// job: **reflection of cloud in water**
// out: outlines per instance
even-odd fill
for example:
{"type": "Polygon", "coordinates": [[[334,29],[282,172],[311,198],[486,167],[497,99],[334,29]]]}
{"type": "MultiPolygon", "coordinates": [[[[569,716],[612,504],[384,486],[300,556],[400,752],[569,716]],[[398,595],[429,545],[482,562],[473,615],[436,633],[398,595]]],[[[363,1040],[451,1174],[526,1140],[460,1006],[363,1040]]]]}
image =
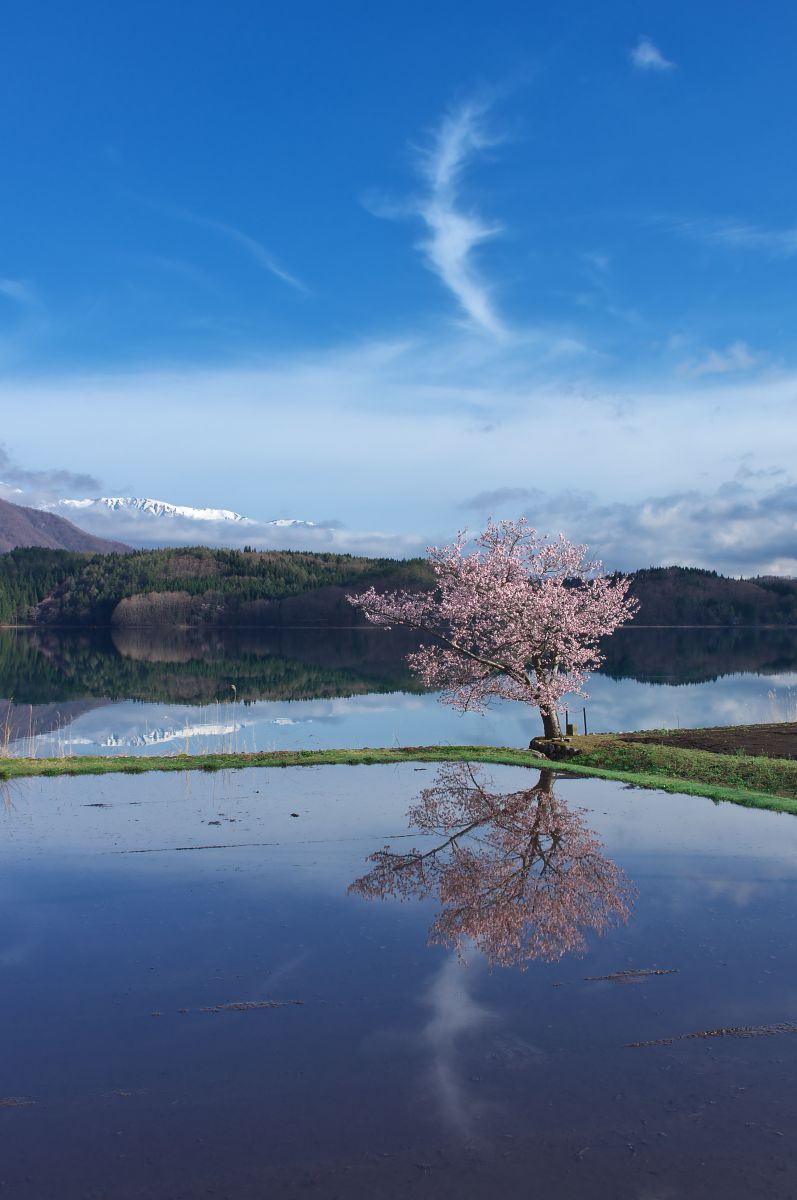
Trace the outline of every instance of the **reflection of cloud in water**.
{"type": "Polygon", "coordinates": [[[282,982],[295,972],[297,968],[307,961],[310,956],[310,951],[306,949],[298,952],[290,957],[267,974],[263,980],[254,988],[252,998],[261,999],[265,996],[275,999],[273,990],[276,984],[282,982]]]}
{"type": "Polygon", "coordinates": [[[162,744],[193,738],[200,749],[212,749],[230,738],[229,726],[240,726],[238,749],[259,750],[322,748],[369,745],[416,744],[429,740],[440,742],[487,742],[514,738],[502,715],[501,737],[488,732],[483,719],[477,717],[468,722],[438,705],[436,696],[412,696],[397,694],[322,698],[305,701],[261,701],[233,704],[206,704],[200,708],[189,704],[157,704],[122,700],[87,713],[40,743],[44,755],[56,752],[85,752],[97,747],[108,753],[120,748],[150,752],[162,744]]]}
{"type": "MultiPolygon", "coordinates": [[[[589,696],[586,705],[590,731],[596,732],[626,729],[693,727],[764,723],[784,718],[777,711],[793,702],[791,690],[796,685],[793,672],[777,675],[738,674],[725,676],[715,681],[682,684],[641,682],[629,679],[616,680],[597,674],[591,676],[587,684],[589,696]]],[[[581,703],[574,705],[574,713],[580,716],[581,703]]]]}
{"type": "Polygon", "coordinates": [[[439,972],[435,976],[422,1002],[429,1014],[420,1034],[429,1068],[429,1080],[440,1107],[442,1117],[446,1124],[463,1136],[469,1136],[474,1121],[482,1106],[467,1086],[460,1062],[460,1041],[467,1036],[471,1037],[491,1019],[492,1013],[473,998],[470,989],[478,976],[474,966],[465,972],[455,955],[446,956],[439,972]]]}
{"type": "Polygon", "coordinates": [[[721,900],[739,908],[746,908],[751,902],[765,893],[771,892],[771,883],[762,881],[731,879],[705,879],[701,884],[711,900],[721,900]]]}

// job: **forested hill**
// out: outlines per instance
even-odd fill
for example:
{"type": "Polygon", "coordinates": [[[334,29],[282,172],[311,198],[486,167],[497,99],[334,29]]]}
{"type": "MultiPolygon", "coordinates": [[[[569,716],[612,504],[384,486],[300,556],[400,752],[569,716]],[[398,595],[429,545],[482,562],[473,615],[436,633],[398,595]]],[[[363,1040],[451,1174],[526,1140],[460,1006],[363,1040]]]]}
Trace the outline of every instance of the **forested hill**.
{"type": "MultiPolygon", "coordinates": [[[[366,587],[423,589],[432,583],[430,569],[423,560],[376,559],[334,554],[283,551],[261,552],[201,548],[152,550],[123,554],[91,555],[29,547],[0,554],[0,624],[21,624],[119,627],[153,625],[202,626],[358,625],[363,619],[345,597],[366,587]]],[[[797,625],[797,580],[777,578],[730,579],[705,570],[673,567],[638,571],[632,577],[632,590],[641,602],[637,625],[797,625]]]]}
{"type": "Polygon", "coordinates": [[[35,548],[13,550],[0,556],[0,624],[48,624],[82,626],[135,625],[262,625],[330,623],[349,625],[359,622],[357,612],[346,602],[346,595],[372,585],[383,587],[427,587],[431,581],[429,569],[422,560],[375,559],[327,553],[241,551],[200,547],[90,556],[35,548]]]}
{"type": "Polygon", "coordinates": [[[744,579],[729,578],[711,571],[694,568],[669,567],[640,570],[632,575],[631,593],[640,601],[640,610],[635,622],[642,625],[683,626],[693,625],[714,626],[767,624],[774,625],[797,624],[797,580],[779,577],[763,577],[744,579]]]}

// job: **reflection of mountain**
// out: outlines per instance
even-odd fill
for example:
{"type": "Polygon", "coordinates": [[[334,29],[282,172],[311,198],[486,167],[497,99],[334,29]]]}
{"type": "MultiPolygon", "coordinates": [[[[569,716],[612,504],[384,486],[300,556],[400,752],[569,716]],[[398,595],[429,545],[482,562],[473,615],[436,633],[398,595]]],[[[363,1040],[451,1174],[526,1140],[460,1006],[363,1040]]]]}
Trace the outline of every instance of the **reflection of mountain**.
{"type": "Polygon", "coordinates": [[[157,728],[141,733],[133,733],[124,735],[110,734],[98,744],[106,748],[137,748],[162,745],[177,741],[181,741],[200,736],[210,737],[227,736],[237,733],[241,728],[241,724],[236,722],[210,723],[157,728]]]}
{"type": "Polygon", "coordinates": [[[61,701],[47,704],[15,704],[5,700],[0,700],[0,734],[3,742],[15,742],[20,740],[47,734],[59,735],[81,716],[98,708],[104,707],[108,701],[98,700],[61,701]]]}
{"type": "Polygon", "coordinates": [[[606,641],[603,648],[607,659],[599,673],[615,679],[633,678],[640,681],[674,685],[714,680],[724,675],[742,673],[773,674],[797,670],[797,628],[772,629],[740,628],[733,629],[679,628],[644,629],[633,626],[619,631],[606,641]]]}
{"type": "Polygon", "coordinates": [[[586,826],[582,816],[554,795],[554,771],[542,769],[536,786],[509,794],[491,794],[470,764],[442,766],[432,787],[425,789],[409,813],[409,823],[434,844],[428,849],[394,853],[388,846],[370,856],[373,869],[352,884],[349,890],[366,898],[433,898],[441,908],[430,929],[430,942],[462,950],[466,943],[473,942],[492,965],[525,967],[533,959],[557,960],[567,953],[584,951],[587,931],[603,932],[611,925],[627,920],[635,892],[623,872],[601,853],[601,845],[586,826]]]}
{"type": "Polygon", "coordinates": [[[233,697],[244,702],[262,699],[289,700],[341,697],[378,692],[420,690],[403,661],[412,641],[408,636],[377,630],[195,630],[191,631],[130,629],[76,634],[45,630],[0,632],[0,695],[13,696],[16,703],[34,704],[90,697],[197,704],[233,697]]]}

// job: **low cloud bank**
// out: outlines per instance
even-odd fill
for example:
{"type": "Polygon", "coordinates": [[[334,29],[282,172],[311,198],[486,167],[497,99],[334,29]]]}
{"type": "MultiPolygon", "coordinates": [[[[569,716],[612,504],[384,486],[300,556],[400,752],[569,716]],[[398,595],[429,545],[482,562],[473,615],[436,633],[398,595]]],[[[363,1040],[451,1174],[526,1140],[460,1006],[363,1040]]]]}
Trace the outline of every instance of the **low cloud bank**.
{"type": "Polygon", "coordinates": [[[637,503],[601,503],[594,495],[569,492],[550,497],[533,489],[508,488],[492,493],[482,493],[463,501],[462,507],[485,517],[494,508],[493,515],[501,516],[503,506],[511,499],[516,511],[524,491],[523,513],[540,531],[563,532],[573,540],[585,543],[611,569],[631,570],[646,566],[677,565],[702,567],[733,575],[767,574],[797,576],[797,485],[788,482],[761,492],[734,479],[711,492],[691,490],[644,498],[637,503]]]}
{"type": "Polygon", "coordinates": [[[19,465],[4,447],[0,445],[0,497],[15,502],[33,505],[39,502],[74,493],[95,493],[101,489],[100,481],[91,474],[74,472],[64,468],[38,469],[28,469],[19,465]],[[23,492],[27,498],[22,498],[23,492]]]}
{"type": "MultiPolygon", "coordinates": [[[[732,575],[770,574],[797,577],[797,485],[782,467],[753,469],[745,456],[733,478],[712,489],[683,488],[630,500],[607,501],[591,491],[555,491],[529,486],[507,470],[507,484],[481,490],[456,503],[442,498],[415,531],[393,532],[370,528],[350,528],[336,520],[261,521],[199,520],[176,515],[161,519],[137,510],[54,509],[87,532],[139,548],[199,545],[219,547],[321,551],[402,558],[423,555],[428,544],[452,541],[458,528],[480,529],[488,518],[525,516],[538,530],[554,534],[561,531],[574,541],[582,542],[611,569],[632,570],[647,566],[678,565],[703,567],[732,575]]],[[[97,479],[59,467],[47,470],[21,468],[0,446],[0,497],[29,507],[50,506],[54,498],[68,492],[97,493],[97,479]]],[[[440,490],[450,495],[451,483],[440,490]]]]}
{"type": "MultiPolygon", "coordinates": [[[[160,520],[144,514],[103,510],[80,510],[73,513],[65,511],[60,513],[82,529],[97,536],[124,542],[135,548],[200,545],[241,549],[247,546],[260,550],[289,549],[390,557],[410,557],[425,553],[426,541],[417,535],[348,529],[336,520],[309,523],[283,524],[264,521],[197,520],[178,516],[160,520]]],[[[27,502],[16,496],[17,503],[27,502]]]]}
{"type": "MultiPolygon", "coordinates": [[[[552,533],[563,532],[573,540],[584,543],[611,569],[631,570],[646,566],[677,565],[702,567],[733,575],[775,574],[797,577],[797,484],[784,483],[762,490],[735,479],[710,492],[690,490],[643,498],[638,502],[602,502],[592,494],[570,492],[551,495],[532,489],[510,487],[478,495],[463,504],[478,520],[462,521],[474,530],[482,526],[488,515],[513,517],[522,512],[538,529],[552,533]]],[[[424,555],[428,542],[441,540],[439,536],[347,529],[336,522],[288,525],[173,520],[155,527],[145,521],[105,522],[99,517],[89,524],[81,521],[92,533],[117,538],[138,546],[206,544],[241,548],[247,544],[260,549],[299,549],[397,557],[424,555]]],[[[453,538],[454,526],[442,540],[453,538]]]]}

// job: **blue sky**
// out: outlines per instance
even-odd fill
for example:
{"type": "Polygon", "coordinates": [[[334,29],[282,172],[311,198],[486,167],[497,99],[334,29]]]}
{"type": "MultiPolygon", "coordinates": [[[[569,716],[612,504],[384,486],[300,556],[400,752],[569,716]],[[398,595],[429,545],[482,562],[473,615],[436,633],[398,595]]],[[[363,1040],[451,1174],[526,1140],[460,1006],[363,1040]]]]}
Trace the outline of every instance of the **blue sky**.
{"type": "Polygon", "coordinates": [[[797,260],[794,49],[797,17],[789,4],[704,3],[366,4],[32,3],[7,15],[0,57],[3,182],[0,191],[0,353],[5,481],[39,497],[49,471],[94,476],[98,490],[235,508],[255,517],[297,516],[342,523],[335,544],[405,550],[493,515],[528,515],[588,541],[614,565],[688,560],[731,570],[797,571],[794,289],[797,260]]]}

